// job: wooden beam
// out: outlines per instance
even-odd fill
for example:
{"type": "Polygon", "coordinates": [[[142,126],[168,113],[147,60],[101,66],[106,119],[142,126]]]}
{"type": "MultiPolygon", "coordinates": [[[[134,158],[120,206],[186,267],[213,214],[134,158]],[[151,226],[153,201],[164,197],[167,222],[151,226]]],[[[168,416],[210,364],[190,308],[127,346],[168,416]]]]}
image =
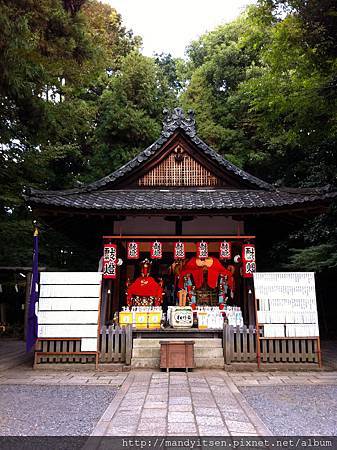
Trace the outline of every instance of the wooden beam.
{"type": "Polygon", "coordinates": [[[166,240],[171,240],[178,239],[185,240],[200,239],[217,240],[221,239],[240,240],[248,240],[255,239],[257,236],[235,235],[211,235],[213,236],[205,235],[182,235],[178,236],[174,235],[165,235],[161,236],[151,235],[111,235],[107,236],[103,236],[103,239],[122,240],[136,239],[149,240],[157,239],[166,240]]]}

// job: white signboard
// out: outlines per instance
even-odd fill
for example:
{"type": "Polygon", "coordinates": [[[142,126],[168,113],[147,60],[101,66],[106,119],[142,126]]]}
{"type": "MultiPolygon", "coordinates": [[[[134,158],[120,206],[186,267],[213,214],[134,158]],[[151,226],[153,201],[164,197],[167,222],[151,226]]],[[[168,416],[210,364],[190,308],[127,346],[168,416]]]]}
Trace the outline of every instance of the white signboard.
{"type": "Polygon", "coordinates": [[[264,272],[254,273],[254,278],[255,296],[258,301],[257,319],[259,324],[263,325],[264,337],[318,337],[319,335],[317,310],[314,272],[292,272],[286,273],[274,272],[262,273],[264,272]]]}
{"type": "Polygon", "coordinates": [[[37,313],[38,319],[38,338],[81,338],[81,351],[97,351],[98,314],[102,274],[99,272],[42,272],[40,278],[40,296],[37,313]]]}

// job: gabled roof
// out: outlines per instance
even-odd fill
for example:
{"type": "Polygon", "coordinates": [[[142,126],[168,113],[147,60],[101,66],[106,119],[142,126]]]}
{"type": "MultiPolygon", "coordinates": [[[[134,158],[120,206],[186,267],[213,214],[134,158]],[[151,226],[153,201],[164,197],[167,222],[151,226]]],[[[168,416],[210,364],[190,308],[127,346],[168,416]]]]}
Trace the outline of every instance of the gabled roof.
{"type": "MultiPolygon", "coordinates": [[[[247,187],[251,187],[256,189],[271,190],[275,189],[272,185],[248,173],[231,163],[210,147],[197,136],[195,120],[193,111],[189,111],[186,117],[181,108],[176,108],[171,112],[164,109],[164,115],[163,128],[160,137],[155,142],[124,165],[110,174],[92,183],[73,189],[66,191],[70,193],[90,192],[103,189],[108,186],[116,184],[125,177],[129,176],[135,170],[146,164],[146,162],[154,158],[173,135],[179,131],[185,135],[189,141],[193,143],[203,155],[221,168],[233,175],[247,187]]],[[[31,189],[30,193],[36,195],[42,195],[61,191],[47,191],[31,189]]]]}
{"type": "Polygon", "coordinates": [[[99,180],[78,188],[60,191],[47,191],[30,189],[25,192],[25,198],[33,207],[46,208],[59,208],[69,211],[76,210],[118,212],[164,211],[171,212],[177,211],[218,212],[222,211],[227,214],[234,213],[257,212],[289,209],[293,210],[306,208],[315,210],[318,206],[327,205],[333,198],[337,198],[337,191],[332,191],[328,187],[313,189],[294,189],[278,188],[242,170],[224,158],[212,149],[199,138],[196,133],[194,113],[190,110],[186,117],[180,108],[176,108],[172,112],[164,111],[165,115],[162,132],[159,139],[119,169],[99,180]],[[213,162],[213,167],[223,168],[223,174],[230,174],[241,188],[231,188],[225,187],[208,188],[194,187],[169,189],[165,187],[137,188],[124,188],[122,182],[127,180],[141,169],[154,162],[164,147],[177,133],[183,135],[207,160],[213,162]]]}

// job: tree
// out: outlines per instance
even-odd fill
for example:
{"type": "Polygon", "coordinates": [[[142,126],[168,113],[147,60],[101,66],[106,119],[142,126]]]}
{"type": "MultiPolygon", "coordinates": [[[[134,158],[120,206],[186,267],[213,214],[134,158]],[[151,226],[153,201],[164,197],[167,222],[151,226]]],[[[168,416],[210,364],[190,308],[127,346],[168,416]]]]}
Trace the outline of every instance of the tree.
{"type": "MultiPolygon", "coordinates": [[[[251,7],[237,20],[208,33],[192,44],[188,50],[189,77],[187,91],[181,96],[185,106],[194,108],[197,112],[200,134],[234,162],[268,181],[295,187],[312,187],[337,184],[336,123],[337,112],[336,93],[336,40],[337,18],[335,2],[312,0],[305,2],[298,0],[260,0],[256,6],[251,7]]],[[[336,229],[336,214],[332,211],[306,223],[303,228],[278,244],[278,248],[285,257],[291,255],[292,268],[307,261],[306,267],[311,267],[309,260],[319,269],[334,267],[334,258],[331,249],[337,245],[336,229]],[[320,234],[318,224],[326,231],[320,234]]]]}
{"type": "Polygon", "coordinates": [[[262,8],[250,7],[243,15],[233,22],[221,26],[192,43],[187,50],[189,74],[188,86],[186,92],[182,94],[182,102],[185,107],[195,109],[199,126],[199,134],[228,158],[238,165],[244,165],[254,149],[254,141],[253,134],[250,129],[245,123],[245,111],[247,107],[241,100],[238,94],[239,85],[246,79],[248,67],[259,64],[259,54],[262,47],[266,45],[269,39],[269,29],[276,20],[262,8]]]}
{"type": "Polygon", "coordinates": [[[90,158],[90,179],[96,179],[119,167],[130,159],[159,137],[161,126],[160,122],[164,106],[172,107],[175,103],[175,94],[170,88],[169,83],[162,70],[151,58],[143,56],[137,50],[120,59],[120,69],[113,73],[106,88],[100,98],[97,119],[97,124],[92,143],[93,152],[90,158]]]}
{"type": "Polygon", "coordinates": [[[0,259],[8,265],[12,259],[28,265],[31,259],[31,242],[21,239],[26,230],[31,230],[31,216],[23,201],[22,192],[24,186],[60,189],[74,186],[81,175],[88,170],[88,155],[92,153],[90,144],[94,129],[100,95],[107,85],[108,71],[117,69],[119,60],[133,49],[139,47],[141,40],[122,26],[121,19],[114,9],[97,1],[26,0],[15,2],[3,0],[0,4],[0,24],[2,31],[0,42],[0,160],[1,167],[0,227],[11,235],[13,244],[18,249],[9,253],[6,240],[2,240],[0,246],[0,259]]]}

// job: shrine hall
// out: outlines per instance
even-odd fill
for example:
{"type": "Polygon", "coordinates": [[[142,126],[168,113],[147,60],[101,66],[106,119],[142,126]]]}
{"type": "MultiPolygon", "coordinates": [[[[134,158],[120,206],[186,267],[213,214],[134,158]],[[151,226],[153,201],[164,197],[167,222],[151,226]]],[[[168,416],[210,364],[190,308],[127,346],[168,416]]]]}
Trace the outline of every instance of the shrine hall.
{"type": "Polygon", "coordinates": [[[223,157],[198,137],[193,111],[186,114],[179,107],[171,111],[165,111],[162,132],[156,141],[123,166],[95,182],[68,190],[56,191],[26,190],[24,197],[38,220],[78,241],[96,257],[91,272],[102,272],[102,290],[100,296],[98,323],[101,328],[116,324],[133,324],[135,313],[160,313],[153,325],[137,323],[136,329],[147,328],[153,331],[170,327],[197,327],[199,333],[204,329],[222,329],[224,320],[236,327],[256,325],[256,307],[253,278],[256,272],[270,270],[258,250],[266,248],[296,223],[324,212],[337,194],[327,188],[297,189],[275,186],[241,169],[223,157]],[[204,322],[204,311],[212,312],[212,324],[204,322]],[[171,311],[176,307],[181,309],[176,317],[171,311]],[[198,323],[195,315],[198,310],[198,323]]]}

